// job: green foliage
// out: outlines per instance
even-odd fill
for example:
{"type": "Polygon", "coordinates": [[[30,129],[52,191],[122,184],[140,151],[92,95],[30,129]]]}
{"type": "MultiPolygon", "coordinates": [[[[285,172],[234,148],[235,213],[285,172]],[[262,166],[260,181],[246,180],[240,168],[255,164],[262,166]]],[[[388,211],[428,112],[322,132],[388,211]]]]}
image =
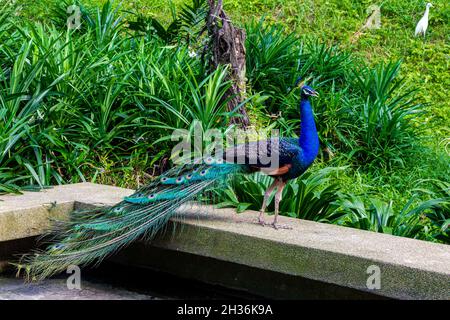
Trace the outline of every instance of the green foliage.
{"type": "Polygon", "coordinates": [[[347,213],[346,217],[340,221],[340,224],[360,229],[400,236],[430,240],[434,239],[437,235],[433,235],[426,217],[435,217],[440,214],[444,206],[448,206],[450,198],[437,198],[417,203],[416,196],[411,197],[407,203],[397,212],[393,209],[393,205],[392,200],[388,203],[376,198],[369,198],[370,205],[367,207],[361,197],[354,196],[350,196],[346,199],[340,199],[341,210],[347,213]]]}
{"type": "MultiPolygon", "coordinates": [[[[435,241],[448,242],[449,207],[448,203],[449,159],[447,147],[449,105],[446,96],[449,84],[447,58],[448,8],[439,0],[432,11],[427,42],[412,37],[414,23],[422,14],[423,4],[393,0],[382,5],[382,28],[357,34],[366,19],[368,2],[330,1],[230,1],[223,3],[234,24],[246,27],[247,42],[248,111],[255,127],[276,127],[283,135],[296,136],[299,128],[298,91],[289,91],[297,77],[301,76],[321,94],[312,101],[322,148],[319,159],[309,172],[286,187],[280,209],[285,215],[358,227],[370,230],[435,241]],[[348,169],[331,173],[319,168],[342,166],[348,169]]],[[[184,0],[139,1],[116,3],[95,0],[69,1],[49,0],[34,2],[0,0],[0,192],[18,192],[26,188],[34,189],[60,183],[89,181],[135,187],[167,168],[168,157],[173,144],[168,137],[173,129],[193,130],[197,123],[205,130],[216,127],[225,128],[231,115],[225,108],[224,92],[231,85],[224,80],[225,67],[206,75],[198,54],[206,45],[201,33],[206,12],[205,1],[197,0],[186,4],[184,0]],[[73,3],[81,8],[81,29],[67,30],[67,7],[73,3]]],[[[256,175],[233,181],[222,196],[225,203],[241,210],[248,208],[258,210],[269,178],[256,175]]]]}
{"type": "Polygon", "coordinates": [[[246,69],[247,75],[254,91],[262,91],[266,94],[271,95],[274,99],[278,94],[285,95],[287,87],[291,86],[296,79],[293,70],[297,69],[300,62],[300,50],[297,39],[291,34],[287,36],[283,33],[283,28],[279,25],[274,25],[270,26],[265,24],[263,18],[259,22],[253,21],[246,26],[247,37],[246,42],[246,53],[247,57],[246,62],[246,69]]]}
{"type": "MultiPolygon", "coordinates": [[[[175,47],[165,46],[159,38],[130,37],[118,8],[107,1],[102,8],[84,10],[86,18],[82,22],[83,29],[69,30],[61,17],[48,24],[31,23],[21,18],[5,14],[1,16],[0,73],[0,189],[6,192],[17,191],[19,186],[32,185],[43,187],[47,185],[74,182],[95,179],[99,182],[110,181],[108,175],[123,175],[123,185],[136,184],[136,177],[144,177],[143,172],[152,168],[167,157],[172,146],[164,137],[170,134],[173,129],[190,129],[194,120],[200,121],[204,129],[225,125],[230,114],[225,112],[226,100],[224,94],[230,84],[225,80],[226,68],[221,68],[208,75],[202,73],[198,59],[190,57],[188,46],[175,47]],[[130,163],[139,163],[140,168],[137,173],[130,163]]],[[[55,10],[63,8],[60,4],[55,10]]]]}
{"type": "Polygon", "coordinates": [[[426,183],[430,183],[434,186],[436,191],[432,191],[431,189],[420,188],[414,189],[421,193],[429,194],[433,197],[442,199],[442,202],[431,211],[427,212],[426,215],[431,221],[433,226],[435,227],[434,231],[433,238],[440,240],[447,243],[450,243],[450,183],[448,182],[447,182],[434,179],[430,180],[425,180],[419,181],[419,185],[422,185],[426,183]]]}
{"type": "Polygon", "coordinates": [[[410,151],[420,136],[420,129],[413,124],[413,116],[417,120],[423,110],[423,106],[417,102],[416,90],[407,89],[403,80],[396,78],[400,69],[400,62],[382,64],[373,69],[353,70],[350,75],[351,90],[359,93],[358,98],[345,101],[352,113],[350,119],[353,124],[352,138],[347,141],[352,141],[350,156],[355,155],[358,160],[363,163],[374,163],[377,167],[381,165],[387,165],[397,162],[403,164],[410,151]]]}
{"type": "Polygon", "coordinates": [[[181,8],[179,14],[172,13],[173,20],[166,29],[156,18],[139,13],[131,13],[136,16],[135,20],[129,22],[129,28],[148,37],[157,36],[165,42],[170,43],[183,39],[188,43],[194,42],[201,32],[204,26],[207,12],[206,1],[204,0],[192,0],[192,5],[184,4],[181,8]]]}
{"type": "Polygon", "coordinates": [[[269,98],[264,103],[269,112],[280,112],[280,125],[287,129],[287,135],[293,135],[300,124],[298,112],[298,95],[285,92],[298,76],[302,77],[320,93],[320,99],[313,102],[321,141],[328,149],[354,159],[357,164],[365,164],[369,168],[377,168],[381,165],[387,167],[398,165],[404,165],[405,159],[409,156],[422,129],[417,123],[424,106],[417,102],[417,90],[408,88],[404,79],[398,77],[400,69],[400,62],[381,64],[374,68],[370,68],[354,60],[352,55],[334,46],[329,47],[316,41],[302,41],[292,34],[285,35],[282,25],[265,26],[262,19],[259,23],[253,23],[247,26],[248,37],[247,42],[247,68],[252,85],[252,89],[269,98]]]}

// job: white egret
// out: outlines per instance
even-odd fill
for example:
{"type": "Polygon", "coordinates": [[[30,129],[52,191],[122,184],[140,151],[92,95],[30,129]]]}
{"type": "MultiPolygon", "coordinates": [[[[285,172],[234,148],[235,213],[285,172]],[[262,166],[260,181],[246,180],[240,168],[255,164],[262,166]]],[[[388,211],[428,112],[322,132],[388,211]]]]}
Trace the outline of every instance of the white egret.
{"type": "Polygon", "coordinates": [[[417,36],[420,34],[422,34],[425,38],[426,31],[428,26],[429,12],[430,7],[432,7],[432,5],[431,3],[427,3],[425,12],[423,16],[419,21],[416,27],[415,32],[415,36],[417,36]]]}

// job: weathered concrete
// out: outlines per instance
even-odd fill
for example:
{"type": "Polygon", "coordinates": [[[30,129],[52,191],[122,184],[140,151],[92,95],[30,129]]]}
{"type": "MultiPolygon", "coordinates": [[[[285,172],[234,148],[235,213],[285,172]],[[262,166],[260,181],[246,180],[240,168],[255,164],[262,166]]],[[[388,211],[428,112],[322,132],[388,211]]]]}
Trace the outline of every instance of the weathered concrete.
{"type": "MultiPolygon", "coordinates": [[[[233,210],[189,207],[181,209],[182,218],[176,220],[177,229],[174,234],[168,233],[160,236],[151,244],[155,247],[207,257],[260,269],[323,282],[389,297],[409,299],[450,299],[450,246],[443,245],[314,222],[281,217],[280,222],[292,226],[292,230],[276,230],[255,224],[257,212],[246,212],[236,216],[233,210]],[[366,285],[370,265],[380,269],[381,289],[369,290],[366,285]]],[[[68,205],[63,211],[82,203],[87,205],[103,203],[108,204],[114,203],[132,191],[118,188],[86,184],[58,187],[51,190],[47,190],[39,203],[40,193],[28,193],[24,196],[0,196],[0,225],[0,241],[15,239],[39,233],[39,228],[20,228],[21,225],[29,226],[33,207],[41,208],[43,204],[57,201],[56,208],[59,203],[68,205]],[[20,232],[9,229],[19,227],[20,232]]],[[[44,225],[45,214],[40,214],[37,219],[44,225]]],[[[42,226],[37,222],[33,222],[32,226],[42,226]]],[[[48,217],[52,212],[46,209],[48,217]]]]}
{"type": "Polygon", "coordinates": [[[233,222],[233,213],[229,210],[215,210],[206,216],[194,217],[185,217],[182,222],[182,230],[173,237],[162,237],[151,244],[161,248],[186,252],[272,271],[340,285],[389,297],[404,299],[450,299],[450,246],[435,244],[422,241],[301,220],[285,218],[281,222],[292,226],[292,230],[276,230],[255,224],[258,212],[246,212],[233,222]],[[381,289],[369,290],[366,285],[369,275],[367,270],[371,266],[380,267],[381,289]]]}
{"type": "Polygon", "coordinates": [[[249,266],[189,253],[156,247],[143,242],[136,242],[109,259],[126,267],[132,265],[144,270],[155,271],[162,270],[179,278],[195,280],[224,288],[239,290],[239,292],[247,294],[274,299],[293,300],[339,299],[352,300],[380,299],[384,297],[375,294],[346,287],[309,279],[302,277],[249,266]]]}
{"type": "Polygon", "coordinates": [[[86,203],[96,205],[111,204],[120,201],[123,197],[132,193],[132,190],[125,189],[109,186],[102,186],[90,183],[81,183],[77,184],[58,186],[38,192],[25,192],[21,195],[0,195],[0,242],[5,241],[24,238],[39,235],[49,226],[49,218],[62,218],[76,206],[80,203],[86,203]]]}
{"type": "Polygon", "coordinates": [[[158,299],[151,296],[137,293],[115,287],[105,284],[101,284],[83,280],[80,289],[68,289],[66,279],[49,279],[37,284],[30,284],[24,283],[22,279],[12,278],[0,277],[0,300],[141,300],[158,299]]]}

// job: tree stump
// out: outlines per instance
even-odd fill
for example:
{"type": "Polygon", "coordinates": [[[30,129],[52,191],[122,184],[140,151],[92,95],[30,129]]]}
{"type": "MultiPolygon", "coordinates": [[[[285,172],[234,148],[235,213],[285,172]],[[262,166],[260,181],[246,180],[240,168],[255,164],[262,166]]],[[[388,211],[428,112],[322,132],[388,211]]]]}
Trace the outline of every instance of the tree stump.
{"type": "MultiPolygon", "coordinates": [[[[217,5],[215,0],[208,0],[210,8],[207,19],[207,27],[211,42],[211,56],[210,63],[211,67],[215,69],[221,64],[230,66],[229,78],[233,84],[224,97],[225,99],[230,98],[227,105],[229,111],[235,110],[239,104],[243,102],[245,98],[246,84],[246,56],[245,43],[246,35],[245,30],[234,27],[226,14],[223,10],[222,4],[222,0],[218,0],[217,5]]],[[[238,117],[232,117],[230,122],[244,128],[249,127],[249,119],[245,107],[241,106],[237,111],[241,115],[238,117]]]]}

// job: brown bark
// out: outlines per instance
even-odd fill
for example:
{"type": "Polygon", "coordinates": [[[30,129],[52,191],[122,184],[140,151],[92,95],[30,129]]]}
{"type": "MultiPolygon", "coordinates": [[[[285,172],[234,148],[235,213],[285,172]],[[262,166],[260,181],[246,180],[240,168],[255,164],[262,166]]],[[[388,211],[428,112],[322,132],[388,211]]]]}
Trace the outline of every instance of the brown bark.
{"type": "MultiPolygon", "coordinates": [[[[211,67],[215,69],[219,64],[230,65],[229,79],[232,81],[232,85],[228,91],[225,98],[232,97],[228,102],[228,111],[235,110],[238,105],[244,101],[245,94],[246,80],[245,76],[246,72],[245,43],[246,35],[245,30],[234,27],[222,7],[222,0],[218,0],[216,5],[216,0],[208,0],[210,9],[207,20],[207,26],[209,35],[211,39],[211,52],[212,56],[210,61],[211,67]]],[[[230,122],[245,128],[249,125],[249,119],[245,107],[241,106],[237,111],[241,116],[232,118],[230,122]]]]}

